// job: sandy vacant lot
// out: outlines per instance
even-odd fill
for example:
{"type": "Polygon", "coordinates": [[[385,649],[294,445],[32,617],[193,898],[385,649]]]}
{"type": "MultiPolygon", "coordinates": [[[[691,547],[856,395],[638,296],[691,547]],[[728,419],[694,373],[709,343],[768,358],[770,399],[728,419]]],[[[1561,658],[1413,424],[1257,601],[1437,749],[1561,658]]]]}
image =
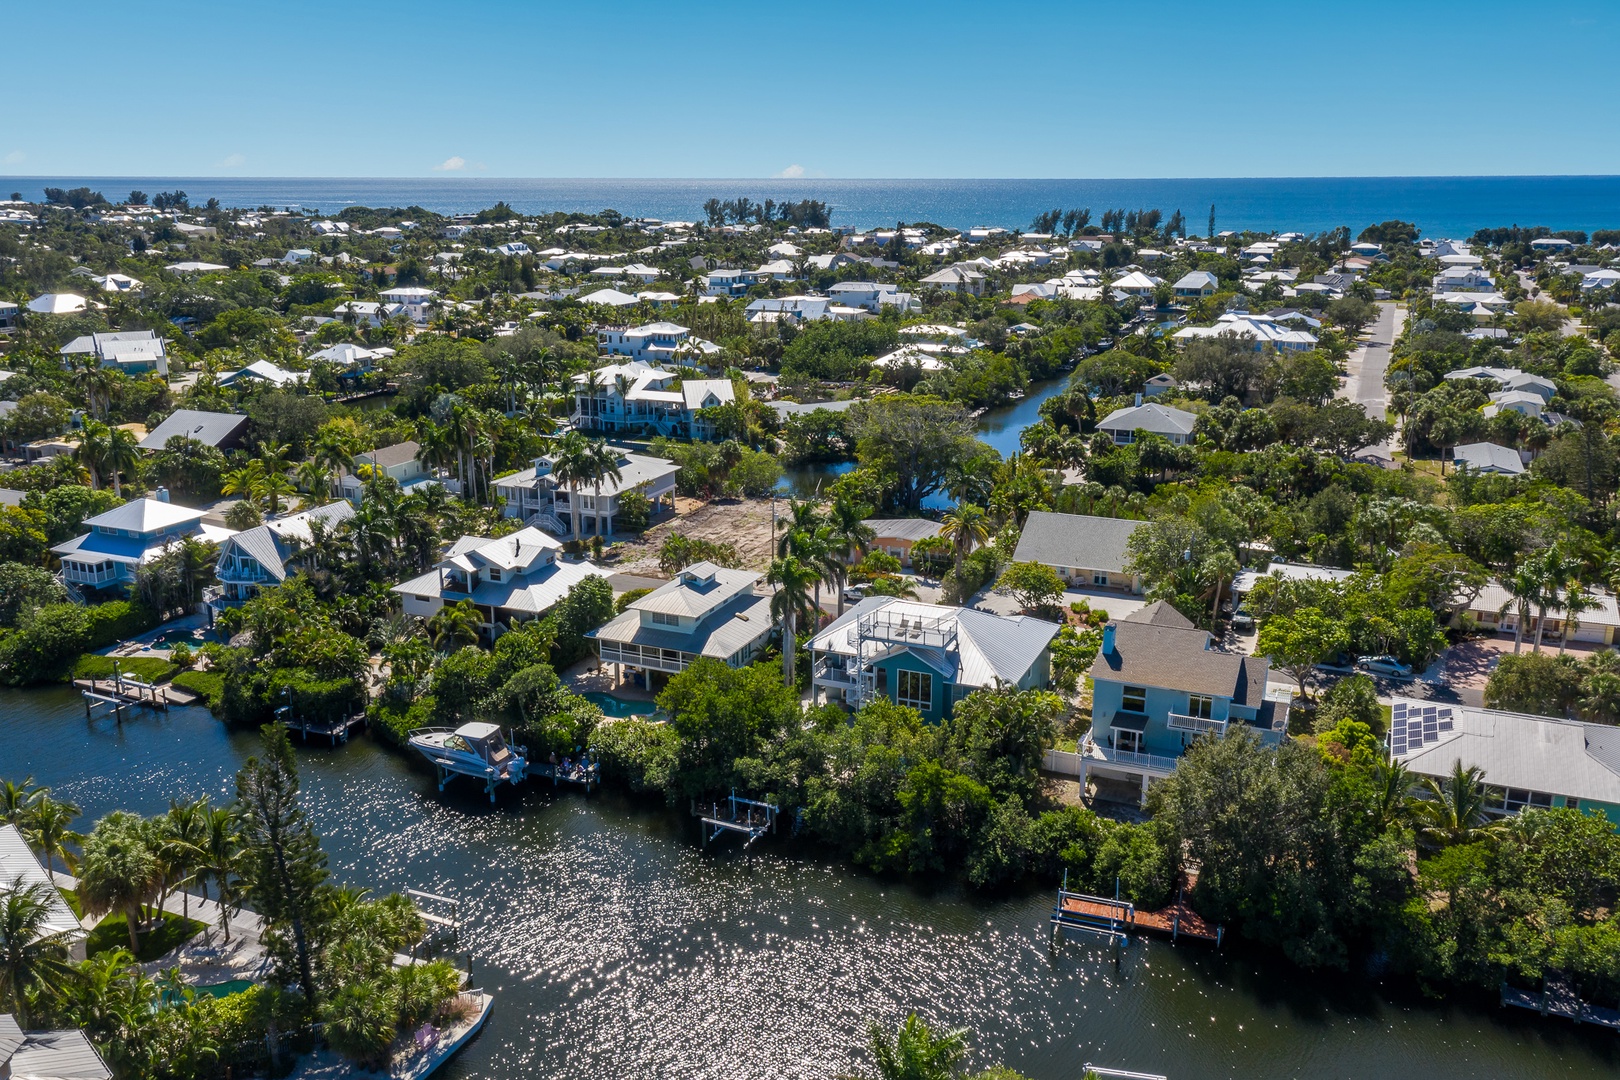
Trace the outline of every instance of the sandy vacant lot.
{"type": "MultiPolygon", "coordinates": [[[[738,552],[742,567],[762,572],[768,569],[772,554],[772,502],[768,499],[717,500],[708,502],[677,497],[677,517],[651,528],[637,540],[625,543],[626,553],[612,568],[615,573],[636,574],[659,574],[657,553],[666,536],[673,534],[720,543],[731,543],[738,552]]],[[[787,503],[779,500],[777,507],[779,517],[787,513],[787,503]]]]}

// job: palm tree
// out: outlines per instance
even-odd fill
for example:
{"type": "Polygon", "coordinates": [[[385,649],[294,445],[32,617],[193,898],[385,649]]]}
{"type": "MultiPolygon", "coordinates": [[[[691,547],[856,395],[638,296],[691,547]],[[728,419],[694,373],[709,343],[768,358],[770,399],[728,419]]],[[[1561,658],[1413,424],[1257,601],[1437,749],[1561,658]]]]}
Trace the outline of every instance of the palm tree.
{"type": "Polygon", "coordinates": [[[781,557],[786,556],[790,551],[794,542],[795,533],[804,536],[812,534],[823,523],[815,503],[792,500],[789,505],[790,515],[784,532],[776,544],[776,556],[781,557]]]}
{"type": "Polygon", "coordinates": [[[441,653],[448,653],[469,645],[476,645],[479,639],[482,617],[472,600],[461,600],[454,604],[446,604],[426,623],[432,646],[441,653]]]}
{"type": "Polygon", "coordinates": [[[96,365],[87,367],[78,373],[75,380],[85,393],[87,405],[92,417],[103,421],[107,418],[113,385],[115,380],[113,370],[96,365]]]}
{"type": "Polygon", "coordinates": [[[1419,822],[1421,835],[1438,848],[1478,840],[1495,832],[1499,824],[1488,813],[1489,795],[1482,781],[1483,771],[1477,766],[1465,767],[1458,758],[1450,776],[1441,782],[1431,777],[1424,780],[1425,797],[1414,800],[1411,806],[1412,815],[1419,822]]]}
{"type": "Polygon", "coordinates": [[[1567,643],[1579,625],[1580,621],[1579,617],[1582,613],[1601,608],[1603,603],[1587,591],[1578,577],[1572,577],[1567,585],[1562,604],[1565,614],[1563,626],[1559,641],[1558,656],[1564,655],[1567,643]]]}
{"type": "Polygon", "coordinates": [[[826,516],[830,553],[835,556],[834,585],[837,591],[837,613],[841,616],[844,611],[844,589],[847,583],[849,568],[854,564],[857,554],[875,538],[875,531],[865,523],[871,510],[847,498],[840,498],[833,503],[826,516]]]}
{"type": "Polygon", "coordinates": [[[1212,630],[1218,621],[1220,605],[1225,584],[1233,579],[1241,569],[1235,556],[1228,550],[1223,548],[1206,557],[1201,567],[1204,576],[1208,579],[1212,579],[1214,584],[1214,599],[1212,605],[1211,624],[1212,630]]]}
{"type": "Polygon", "coordinates": [[[812,598],[813,588],[820,579],[820,571],[795,556],[789,555],[774,560],[766,577],[767,583],[777,588],[771,599],[771,614],[782,622],[782,637],[784,684],[789,687],[795,686],[796,640],[796,628],[800,617],[813,620],[815,611],[812,598]]]}
{"type": "MultiPolygon", "coordinates": [[[[202,860],[209,806],[207,798],[203,797],[191,802],[181,802],[171,799],[169,811],[165,817],[158,820],[157,854],[162,865],[165,893],[184,888],[195,881],[199,864],[202,860]]],[[[182,892],[183,916],[189,918],[189,892],[182,892]]]]}
{"type": "Polygon", "coordinates": [[[328,494],[337,492],[341,475],[345,472],[352,472],[355,466],[353,445],[346,433],[334,427],[327,427],[320,430],[313,445],[309,462],[330,475],[328,494]]]}
{"type": "Polygon", "coordinates": [[[89,472],[92,488],[98,490],[105,465],[111,438],[111,429],[105,424],[99,421],[87,420],[83,426],[78,447],[74,451],[74,460],[89,472]]]}
{"type": "Polygon", "coordinates": [[[1498,614],[1500,619],[1511,607],[1515,612],[1515,655],[1521,651],[1524,629],[1529,619],[1531,609],[1540,595],[1541,585],[1540,577],[1528,563],[1521,563],[1504,582],[1504,586],[1510,597],[1509,601],[1503,605],[1498,614]]]}
{"type": "Polygon", "coordinates": [[[601,493],[604,480],[610,478],[617,484],[623,479],[619,464],[619,456],[617,452],[608,447],[605,440],[598,439],[592,441],[586,454],[585,461],[594,490],[595,535],[600,538],[603,534],[602,500],[601,493]]]}
{"type": "Polygon", "coordinates": [[[1413,777],[1405,764],[1397,759],[1377,766],[1374,775],[1374,792],[1380,823],[1387,827],[1410,817],[1413,777]]]}
{"type": "Polygon", "coordinates": [[[588,406],[581,409],[581,418],[586,421],[586,426],[596,430],[600,425],[599,415],[600,407],[599,397],[604,393],[606,385],[603,377],[599,370],[591,370],[580,380],[578,393],[588,400],[588,406]]]}
{"type": "Polygon", "coordinates": [[[45,862],[48,874],[54,883],[54,864],[58,858],[70,874],[76,870],[77,859],[72,846],[83,843],[83,836],[73,831],[70,827],[82,812],[78,806],[66,800],[55,800],[43,795],[34,804],[24,819],[22,829],[25,839],[38,851],[45,862]]]}
{"type": "Polygon", "coordinates": [[[40,799],[44,797],[47,790],[35,784],[33,776],[29,775],[19,784],[9,780],[0,783],[0,823],[18,825],[24,824],[40,799]]]}
{"type": "Polygon", "coordinates": [[[892,1039],[875,1023],[870,1026],[869,1045],[880,1080],[953,1080],[960,1075],[959,1066],[968,1053],[965,1030],[954,1030],[936,1036],[914,1013],[908,1016],[892,1039]]]}
{"type": "Polygon", "coordinates": [[[30,1026],[29,1006],[31,998],[41,991],[50,992],[64,986],[70,974],[69,951],[72,941],[69,930],[53,930],[50,924],[54,899],[52,887],[43,882],[26,883],[20,876],[0,894],[0,998],[22,1027],[30,1026]]]}
{"type": "Polygon", "coordinates": [[[78,893],[86,915],[99,916],[115,911],[126,917],[132,954],[139,952],[139,921],[142,908],[161,888],[162,870],[158,857],[151,849],[146,825],[139,816],[125,811],[113,811],[98,821],[84,844],[78,893]]]}
{"type": "Polygon", "coordinates": [[[239,868],[242,853],[242,837],[235,812],[227,807],[207,809],[196,872],[197,880],[203,885],[205,898],[208,883],[212,882],[220,912],[220,925],[225,941],[229,942],[229,918],[240,905],[239,868]]]}
{"type": "Polygon", "coordinates": [[[251,459],[243,465],[224,474],[221,478],[221,492],[226,495],[236,495],[251,503],[257,505],[263,487],[264,473],[264,464],[256,459],[251,459]]]}
{"type": "Polygon", "coordinates": [[[591,482],[591,442],[581,432],[570,430],[559,439],[553,452],[553,461],[551,473],[554,482],[567,488],[569,494],[570,538],[576,538],[581,534],[580,523],[580,512],[577,495],[580,485],[591,482]]]}
{"type": "Polygon", "coordinates": [[[121,474],[127,472],[133,475],[138,470],[142,460],[137,440],[132,432],[123,428],[112,428],[109,433],[103,460],[105,466],[111,477],[116,495],[121,498],[121,474]]]}
{"type": "Polygon", "coordinates": [[[977,546],[987,542],[990,534],[988,517],[981,507],[973,503],[961,503],[943,515],[941,534],[952,540],[954,549],[954,570],[959,576],[964,558],[977,546]]]}

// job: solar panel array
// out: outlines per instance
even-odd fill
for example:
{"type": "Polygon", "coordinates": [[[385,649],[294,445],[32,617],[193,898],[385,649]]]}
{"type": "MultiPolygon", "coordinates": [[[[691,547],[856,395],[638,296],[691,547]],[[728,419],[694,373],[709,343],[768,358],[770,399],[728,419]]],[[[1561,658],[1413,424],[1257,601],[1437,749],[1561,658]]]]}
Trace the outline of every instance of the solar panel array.
{"type": "Polygon", "coordinates": [[[1392,752],[1397,758],[1421,749],[1428,744],[1438,742],[1442,733],[1454,731],[1453,713],[1451,707],[1396,701],[1392,707],[1390,742],[1392,752]]]}

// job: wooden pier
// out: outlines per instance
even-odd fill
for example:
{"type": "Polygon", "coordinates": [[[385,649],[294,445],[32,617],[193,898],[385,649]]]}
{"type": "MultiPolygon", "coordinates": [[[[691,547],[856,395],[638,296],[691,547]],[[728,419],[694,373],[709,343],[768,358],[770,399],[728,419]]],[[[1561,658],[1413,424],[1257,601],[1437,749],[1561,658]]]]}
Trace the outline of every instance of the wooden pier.
{"type": "Polygon", "coordinates": [[[1054,936],[1069,928],[1093,934],[1122,945],[1128,945],[1132,934],[1151,933],[1169,936],[1173,942],[1184,936],[1221,945],[1224,935],[1223,927],[1212,924],[1187,904],[1183,893],[1171,904],[1158,910],[1140,910],[1127,901],[1071,892],[1065,888],[1059,889],[1058,902],[1051,917],[1054,936]]]}
{"type": "Polygon", "coordinates": [[[171,702],[167,686],[156,685],[132,677],[118,675],[111,679],[74,679],[74,686],[81,691],[85,706],[87,720],[93,719],[97,708],[108,708],[119,725],[124,721],[126,709],[132,705],[166,712],[171,702]]]}
{"type": "Polygon", "coordinates": [[[583,757],[580,761],[548,762],[531,765],[529,770],[531,774],[553,779],[554,787],[565,782],[582,786],[587,794],[595,787],[600,787],[600,763],[583,757]]]}
{"type": "Polygon", "coordinates": [[[328,737],[334,747],[340,742],[347,743],[352,727],[364,726],[367,720],[364,713],[339,718],[335,720],[310,718],[306,716],[294,716],[289,706],[280,706],[275,711],[277,717],[290,732],[300,733],[303,741],[307,743],[311,734],[328,737]]]}
{"type": "Polygon", "coordinates": [[[1541,993],[1511,987],[1504,983],[1501,987],[1501,1006],[1516,1007],[1539,1012],[1543,1017],[1554,1016],[1570,1019],[1578,1024],[1589,1023],[1620,1032],[1620,1011],[1591,1005],[1580,999],[1571,987],[1561,981],[1549,980],[1541,993]]]}
{"type": "Polygon", "coordinates": [[[706,816],[693,809],[701,817],[703,846],[728,832],[746,835],[743,845],[744,851],[768,831],[774,833],[779,809],[776,805],[740,797],[733,790],[725,803],[712,802],[710,811],[706,816]]]}

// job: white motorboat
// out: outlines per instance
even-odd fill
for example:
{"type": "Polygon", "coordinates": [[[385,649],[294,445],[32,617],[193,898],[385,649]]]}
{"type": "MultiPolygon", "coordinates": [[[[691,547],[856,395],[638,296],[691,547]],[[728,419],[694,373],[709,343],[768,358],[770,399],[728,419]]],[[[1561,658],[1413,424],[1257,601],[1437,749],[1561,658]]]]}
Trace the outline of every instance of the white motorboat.
{"type": "Polygon", "coordinates": [[[502,783],[520,784],[526,777],[528,768],[526,747],[510,745],[497,725],[481,722],[469,722],[455,728],[433,727],[415,729],[410,733],[409,744],[420,752],[435,766],[441,792],[452,776],[461,775],[482,779],[493,803],[496,787],[502,783]]]}

